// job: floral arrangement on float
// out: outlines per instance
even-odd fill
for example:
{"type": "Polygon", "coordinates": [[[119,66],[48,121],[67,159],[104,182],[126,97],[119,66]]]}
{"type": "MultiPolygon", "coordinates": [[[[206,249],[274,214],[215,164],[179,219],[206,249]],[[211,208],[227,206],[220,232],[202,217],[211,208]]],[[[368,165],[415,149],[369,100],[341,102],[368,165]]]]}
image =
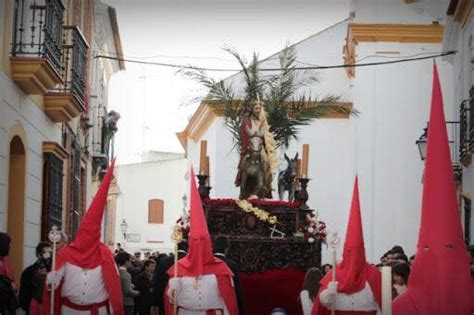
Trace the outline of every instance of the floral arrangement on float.
{"type": "Polygon", "coordinates": [[[188,213],[186,213],[179,217],[177,221],[176,220],[176,225],[181,229],[181,233],[186,239],[190,230],[190,217],[188,213]]]}
{"type": "Polygon", "coordinates": [[[299,231],[293,235],[296,237],[301,238],[306,241],[310,243],[314,243],[317,239],[322,243],[326,243],[326,237],[327,235],[325,222],[318,220],[318,214],[316,210],[315,210],[310,213],[306,215],[304,222],[300,227],[299,231]]]}
{"type": "Polygon", "coordinates": [[[274,225],[278,223],[277,217],[274,215],[270,215],[270,213],[266,211],[253,206],[251,202],[247,200],[235,200],[234,202],[244,211],[249,213],[253,213],[258,219],[262,221],[267,222],[272,225],[274,225]]]}
{"type": "MultiPolygon", "coordinates": [[[[270,200],[252,199],[248,199],[247,201],[252,204],[256,205],[267,206],[279,206],[284,207],[299,208],[301,204],[300,202],[291,202],[275,200],[270,200]]],[[[207,199],[203,201],[203,204],[208,205],[231,205],[236,204],[239,200],[228,198],[224,199],[207,199]]]]}

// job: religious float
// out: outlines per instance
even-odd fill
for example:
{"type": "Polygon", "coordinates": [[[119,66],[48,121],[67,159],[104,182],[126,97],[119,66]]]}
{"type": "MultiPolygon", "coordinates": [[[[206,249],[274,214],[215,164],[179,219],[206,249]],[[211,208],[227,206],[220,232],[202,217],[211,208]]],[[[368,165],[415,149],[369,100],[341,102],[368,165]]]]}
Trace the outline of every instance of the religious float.
{"type": "MultiPolygon", "coordinates": [[[[288,201],[257,199],[209,199],[210,186],[206,186],[206,175],[197,175],[199,183],[199,190],[210,234],[214,238],[218,236],[225,236],[229,239],[230,245],[227,257],[236,262],[241,272],[240,278],[245,308],[245,314],[270,314],[271,310],[277,307],[285,308],[290,314],[301,314],[301,309],[298,300],[306,270],[312,267],[319,267],[321,262],[321,246],[326,240],[326,224],[318,219],[318,213],[307,206],[308,195],[306,191],[307,178],[300,178],[298,182],[305,183],[296,193],[295,201],[288,201]]],[[[180,224],[186,237],[189,228],[187,219],[181,219],[180,224]]]]}
{"type": "MultiPolygon", "coordinates": [[[[242,66],[245,85],[241,93],[233,91],[233,87],[206,77],[201,73],[190,72],[191,77],[196,78],[208,88],[209,92],[203,101],[223,107],[226,125],[230,129],[239,157],[235,185],[241,190],[237,199],[211,199],[208,181],[209,169],[209,157],[207,153],[207,141],[201,141],[200,169],[198,174],[199,190],[211,237],[226,236],[231,244],[227,256],[235,261],[240,269],[240,279],[246,315],[270,314],[273,308],[282,307],[290,314],[302,314],[299,297],[306,271],[312,267],[319,267],[321,263],[321,248],[326,241],[326,224],[319,220],[318,213],[307,205],[308,197],[307,184],[309,145],[303,145],[302,160],[297,155],[291,158],[284,153],[292,140],[297,139],[298,128],[315,119],[336,113],[351,114],[351,109],[340,106],[334,102],[338,98],[330,96],[320,101],[297,94],[297,90],[305,85],[306,79],[300,82],[298,74],[291,70],[295,65],[295,51],[289,48],[282,51],[280,58],[282,73],[264,77],[259,75],[257,57],[247,66],[236,52],[230,51],[242,66]],[[284,159],[287,165],[286,169],[278,172],[280,161],[284,159]],[[278,182],[278,190],[272,187],[273,182],[278,182]],[[273,199],[277,193],[280,200],[273,199]],[[233,98],[240,94],[239,100],[233,98]]],[[[178,220],[186,237],[188,220],[184,217],[178,220]]]]}

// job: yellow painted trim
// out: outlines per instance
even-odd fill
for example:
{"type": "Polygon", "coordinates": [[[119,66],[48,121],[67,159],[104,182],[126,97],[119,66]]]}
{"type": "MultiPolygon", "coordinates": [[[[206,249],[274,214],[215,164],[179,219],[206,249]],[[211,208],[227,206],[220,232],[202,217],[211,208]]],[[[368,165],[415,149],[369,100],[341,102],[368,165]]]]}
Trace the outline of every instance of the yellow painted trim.
{"type": "Polygon", "coordinates": [[[28,171],[28,145],[25,131],[22,125],[19,121],[15,121],[11,126],[9,130],[8,153],[8,171],[7,199],[5,197],[5,209],[8,209],[5,213],[5,229],[19,246],[18,251],[13,247],[18,245],[13,244],[10,253],[12,261],[16,267],[14,270],[14,275],[18,280],[24,267],[25,243],[25,214],[26,202],[27,180],[26,175],[28,171]],[[10,171],[12,156],[10,150],[10,144],[14,137],[19,137],[24,149],[23,162],[23,166],[21,170],[24,176],[23,181],[21,181],[17,172],[13,175],[10,171]],[[14,212],[15,221],[11,223],[17,227],[13,228],[8,226],[11,219],[8,217],[14,212]],[[16,184],[12,192],[10,185],[12,182],[12,176],[14,176],[16,181],[20,180],[20,182],[15,182],[16,184]],[[12,200],[19,202],[13,210],[10,204],[11,202],[16,203],[12,200]],[[17,256],[13,257],[16,252],[17,256]],[[23,196],[19,196],[20,192],[23,196]]]}
{"type": "Polygon", "coordinates": [[[58,84],[63,82],[60,76],[48,60],[44,58],[34,57],[11,57],[12,78],[15,82],[26,94],[31,95],[44,94],[58,84]]]}
{"type": "MultiPolygon", "coordinates": [[[[119,58],[123,58],[123,52],[120,34],[118,27],[117,17],[115,8],[109,6],[108,9],[109,16],[110,18],[114,41],[116,53],[119,58]]],[[[120,70],[125,70],[125,62],[122,60],[118,60],[120,70]]]]}
{"type": "Polygon", "coordinates": [[[52,121],[57,122],[68,122],[79,115],[84,112],[84,108],[80,100],[76,96],[71,93],[62,93],[50,92],[44,95],[44,109],[45,113],[52,121]]]}
{"type": "Polygon", "coordinates": [[[472,14],[473,4],[474,0],[460,0],[457,5],[454,14],[454,20],[459,23],[460,23],[462,27],[465,27],[472,14]]]}
{"type": "Polygon", "coordinates": [[[57,142],[53,142],[49,141],[51,142],[43,142],[43,153],[51,153],[55,155],[63,161],[67,159],[69,155],[67,151],[59,144],[57,142]]]}
{"type": "MultiPolygon", "coordinates": [[[[219,106],[219,102],[209,101],[204,101],[199,106],[190,120],[184,131],[175,134],[186,152],[187,149],[187,139],[189,138],[196,142],[198,141],[213,122],[219,117],[225,116],[223,106],[219,106]]],[[[322,118],[329,119],[348,119],[349,115],[334,114],[322,118]]],[[[352,102],[339,102],[335,104],[352,108],[352,102]]],[[[242,101],[236,101],[236,106],[240,107],[245,103],[242,101]]],[[[309,107],[315,104],[307,104],[309,107]]]]}
{"type": "Polygon", "coordinates": [[[385,55],[389,54],[396,55],[398,54],[399,56],[400,52],[398,51],[376,51],[375,54],[381,54],[385,55]]]}
{"type": "Polygon", "coordinates": [[[348,29],[349,37],[357,43],[362,42],[390,42],[413,43],[442,43],[444,28],[442,25],[432,24],[427,25],[425,24],[358,24],[354,23],[349,25],[348,29]]]}
{"type": "MultiPolygon", "coordinates": [[[[444,26],[437,24],[361,24],[353,23],[348,25],[346,44],[343,49],[345,64],[354,64],[356,55],[356,46],[362,42],[389,42],[412,43],[441,43],[443,40],[444,26]]],[[[355,75],[355,68],[349,66],[346,70],[348,77],[353,78],[355,75]]]]}
{"type": "Polygon", "coordinates": [[[1,69],[7,76],[11,77],[11,69],[9,57],[10,55],[11,33],[12,35],[13,21],[13,0],[5,0],[4,9],[5,14],[4,18],[3,33],[3,41],[2,50],[3,52],[1,69]]]}

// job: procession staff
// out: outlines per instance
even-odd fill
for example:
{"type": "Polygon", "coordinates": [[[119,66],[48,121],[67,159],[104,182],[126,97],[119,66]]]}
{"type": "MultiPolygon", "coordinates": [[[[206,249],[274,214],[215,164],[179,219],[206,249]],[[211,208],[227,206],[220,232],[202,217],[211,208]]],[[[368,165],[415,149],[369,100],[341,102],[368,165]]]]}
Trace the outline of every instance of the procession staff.
{"type": "Polygon", "coordinates": [[[358,181],[357,176],[354,185],[353,197],[343,252],[343,259],[333,270],[332,274],[327,274],[321,281],[321,286],[319,294],[315,298],[312,315],[330,315],[334,309],[334,314],[339,315],[359,315],[366,314],[375,315],[377,311],[381,309],[381,275],[378,269],[374,266],[366,262],[359,200],[358,181]],[[334,272],[337,274],[334,282],[334,272]]]}
{"type": "Polygon", "coordinates": [[[223,261],[213,256],[212,244],[198,190],[196,185],[193,171],[191,169],[191,190],[189,248],[188,254],[167,271],[171,278],[165,295],[165,307],[167,315],[173,314],[175,306],[179,315],[205,315],[210,314],[227,315],[238,315],[238,308],[232,279],[233,273],[223,261]]]}
{"type": "Polygon", "coordinates": [[[97,315],[110,314],[110,310],[115,315],[123,315],[123,308],[120,279],[111,250],[100,241],[102,220],[109,188],[113,173],[114,160],[110,166],[90,206],[80,224],[73,242],[59,251],[54,266],[54,270],[48,274],[47,281],[51,286],[53,290],[45,290],[44,302],[50,304],[51,295],[54,295],[54,303],[44,306],[45,314],[90,315],[97,315]]]}

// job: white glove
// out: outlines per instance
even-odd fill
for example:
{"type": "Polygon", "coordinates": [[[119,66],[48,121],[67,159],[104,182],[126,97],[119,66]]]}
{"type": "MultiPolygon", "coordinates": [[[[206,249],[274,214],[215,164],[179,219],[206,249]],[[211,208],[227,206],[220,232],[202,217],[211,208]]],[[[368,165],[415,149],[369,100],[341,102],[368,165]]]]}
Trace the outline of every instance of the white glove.
{"type": "Polygon", "coordinates": [[[331,281],[328,285],[327,289],[329,294],[334,295],[337,293],[337,289],[338,283],[337,281],[331,281]]]}
{"type": "Polygon", "coordinates": [[[327,288],[321,292],[320,297],[319,297],[321,302],[325,307],[332,308],[334,303],[335,303],[335,297],[337,293],[337,288],[338,282],[330,282],[327,288]]]}
{"type": "Polygon", "coordinates": [[[54,290],[60,285],[62,278],[62,273],[57,271],[52,271],[47,274],[47,284],[51,285],[54,290]]]}
{"type": "Polygon", "coordinates": [[[181,289],[181,282],[179,278],[171,278],[168,283],[169,288],[167,293],[168,297],[171,302],[174,302],[174,294],[181,289]]]}

